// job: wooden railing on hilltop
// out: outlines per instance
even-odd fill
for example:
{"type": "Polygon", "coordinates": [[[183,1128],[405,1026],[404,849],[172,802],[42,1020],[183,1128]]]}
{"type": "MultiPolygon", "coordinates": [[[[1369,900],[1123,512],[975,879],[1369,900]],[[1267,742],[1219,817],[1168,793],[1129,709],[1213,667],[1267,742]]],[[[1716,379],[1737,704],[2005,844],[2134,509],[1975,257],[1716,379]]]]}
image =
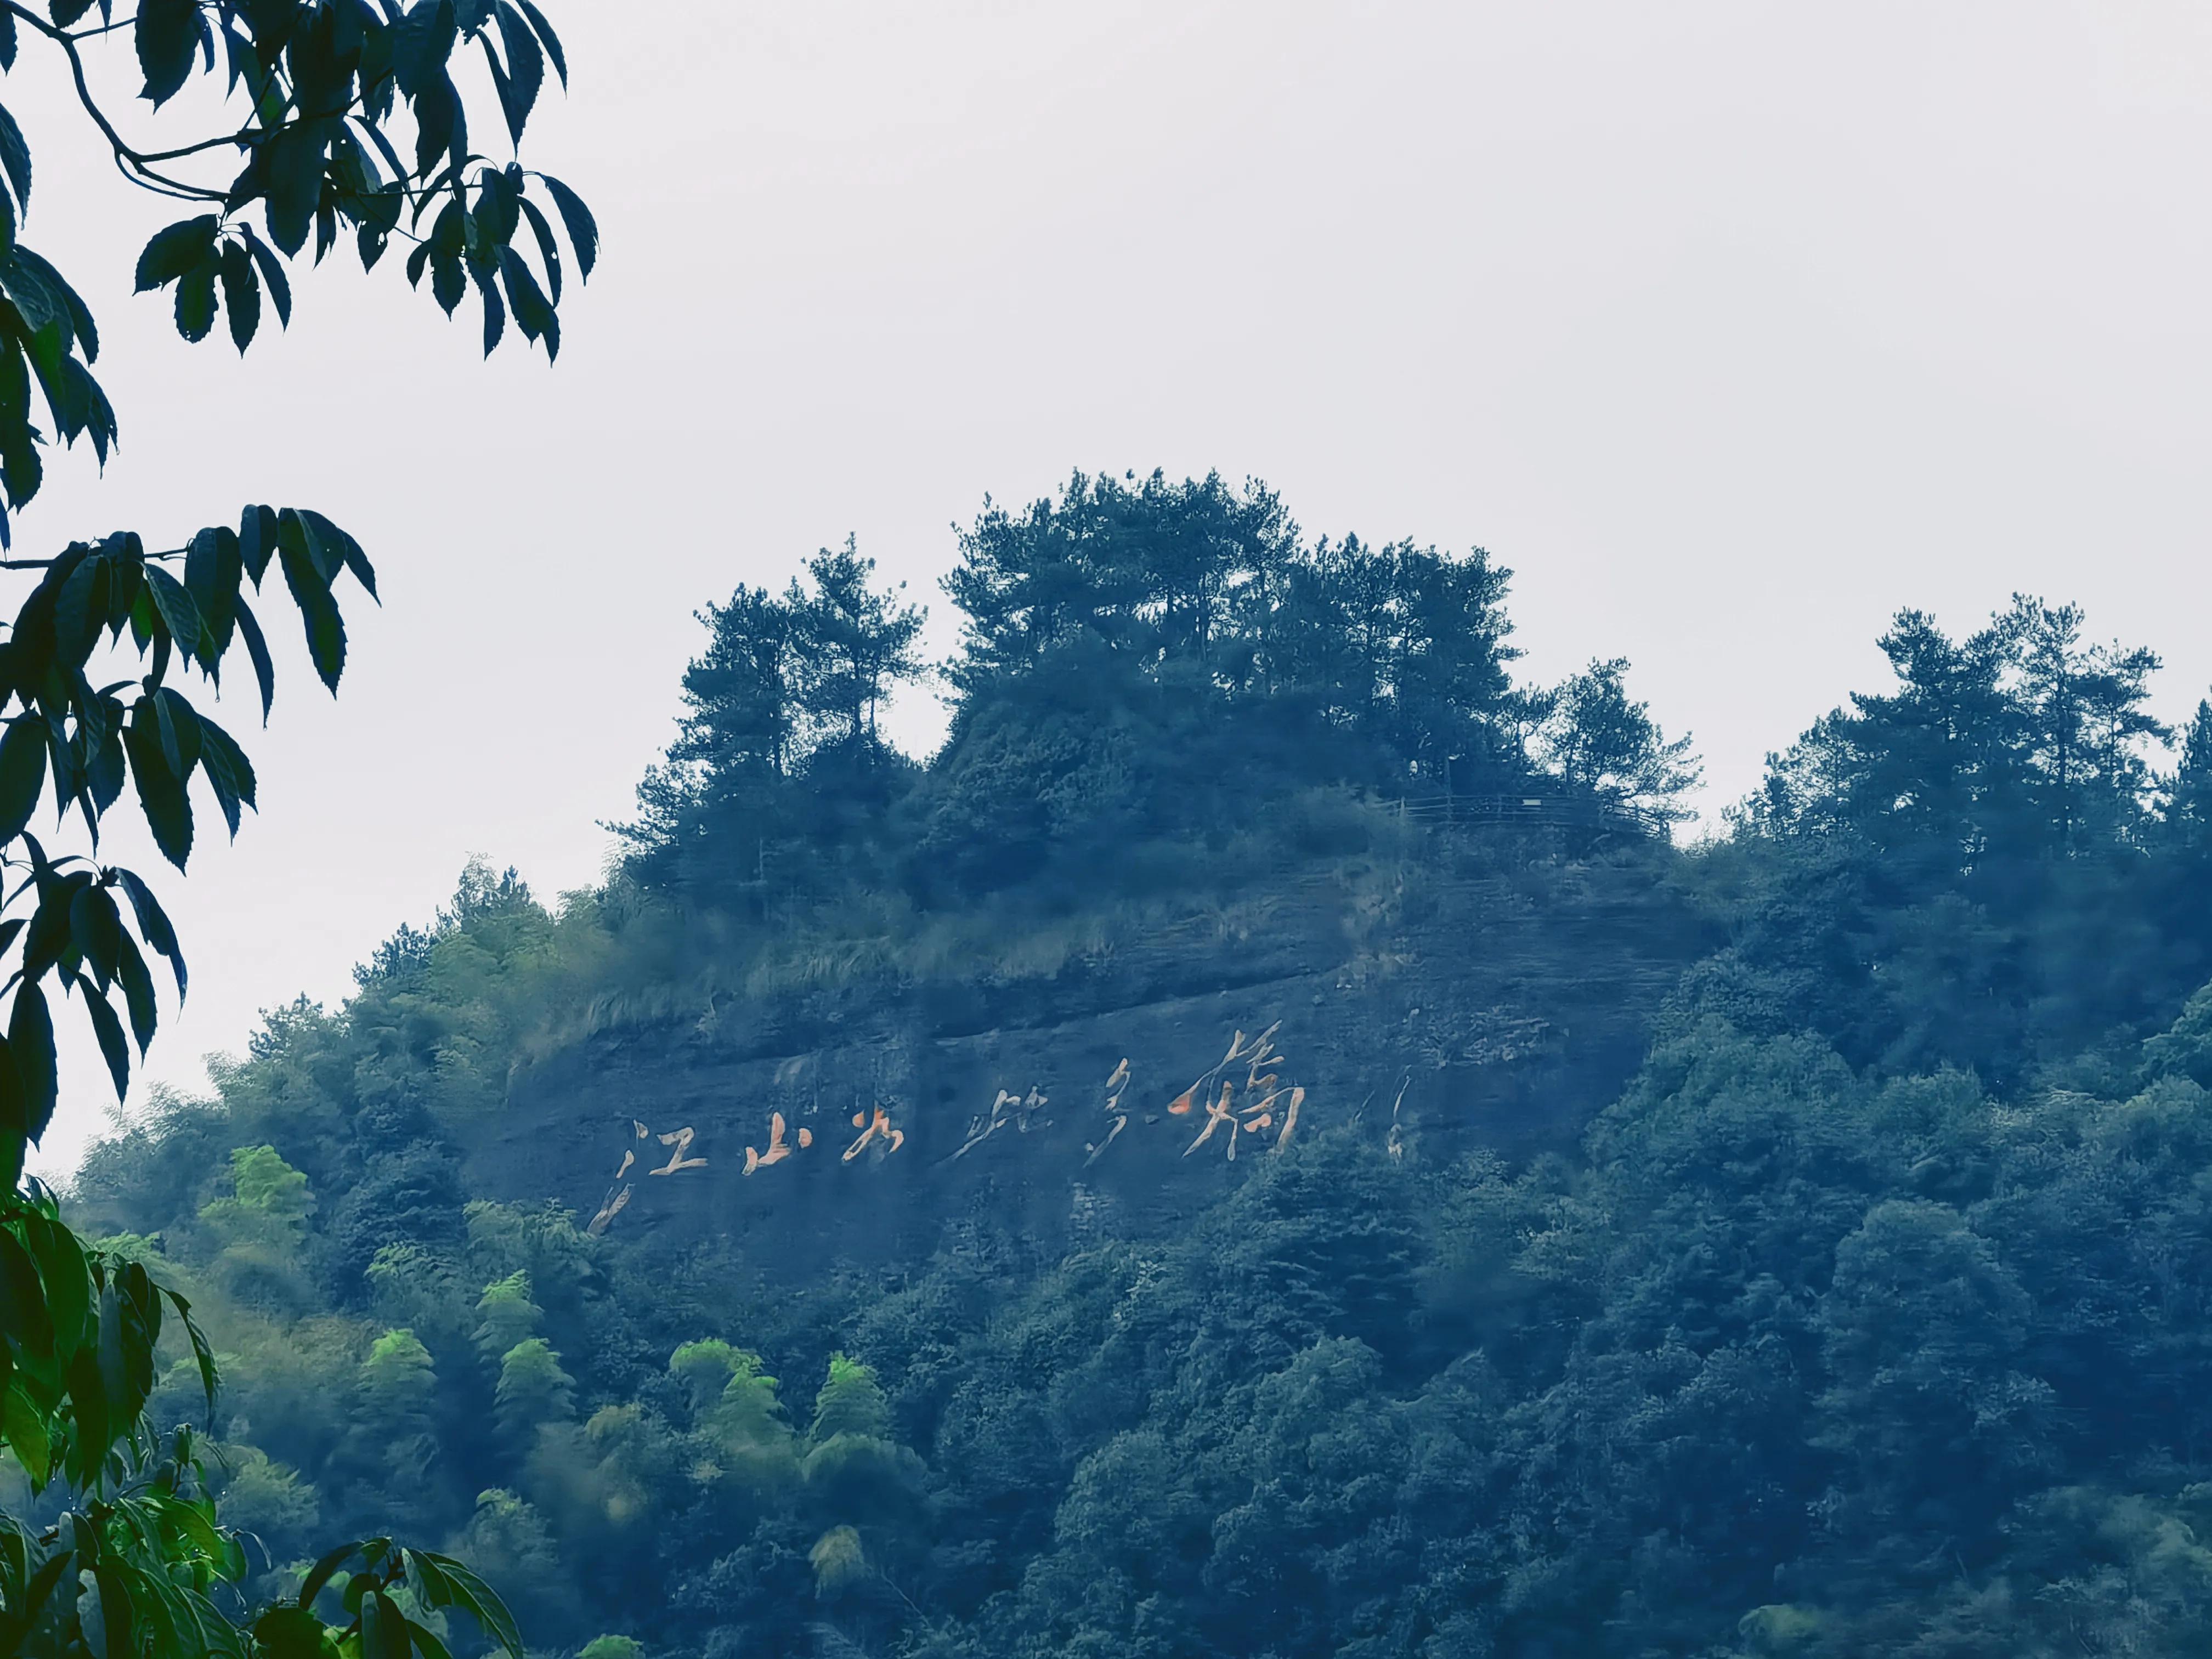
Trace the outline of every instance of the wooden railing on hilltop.
{"type": "Polygon", "coordinates": [[[1408,821],[1432,824],[1522,826],[1533,829],[1577,830],[1596,834],[1632,834],[1647,837],[1664,837],[1668,832],[1667,822],[1657,814],[1638,807],[1593,797],[1525,793],[1512,794],[1469,794],[1399,798],[1389,802],[1390,810],[1408,821]]]}

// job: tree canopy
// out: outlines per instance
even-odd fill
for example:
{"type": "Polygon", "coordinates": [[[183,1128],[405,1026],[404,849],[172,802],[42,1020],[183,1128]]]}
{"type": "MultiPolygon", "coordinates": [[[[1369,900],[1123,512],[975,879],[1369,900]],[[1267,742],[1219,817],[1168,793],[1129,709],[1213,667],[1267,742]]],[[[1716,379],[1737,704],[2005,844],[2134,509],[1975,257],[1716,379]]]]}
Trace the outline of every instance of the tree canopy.
{"type": "Polygon", "coordinates": [[[1271,490],[1220,480],[1117,479],[1075,474],[1057,497],[1013,512],[990,501],[957,539],[958,562],[943,584],[963,619],[958,653],[939,671],[953,695],[950,738],[921,765],[893,756],[879,737],[877,710],[931,678],[915,650],[921,613],[867,585],[872,567],[852,546],[817,556],[781,599],[747,586],[702,614],[710,641],[684,675],[682,732],[640,791],[640,815],[623,830],[641,880],[700,904],[759,914],[781,899],[810,903],[838,889],[900,887],[921,904],[956,904],[1025,883],[1093,882],[1101,858],[1133,842],[1219,841],[1282,791],[1338,786],[1458,812],[1540,795],[1595,829],[1650,833],[1674,817],[1697,775],[1686,738],[1669,739],[1624,689],[1625,662],[1602,662],[1555,689],[1516,685],[1505,601],[1511,574],[1479,549],[1457,558],[1408,542],[1308,541],[1271,490]]]}

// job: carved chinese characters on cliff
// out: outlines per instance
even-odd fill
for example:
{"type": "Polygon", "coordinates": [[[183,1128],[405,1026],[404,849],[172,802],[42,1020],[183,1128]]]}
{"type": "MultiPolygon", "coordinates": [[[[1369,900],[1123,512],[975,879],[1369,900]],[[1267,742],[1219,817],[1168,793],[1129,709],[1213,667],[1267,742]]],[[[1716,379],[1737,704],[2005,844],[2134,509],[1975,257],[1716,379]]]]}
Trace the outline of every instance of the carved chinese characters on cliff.
{"type": "Polygon", "coordinates": [[[1002,1129],[1011,1127],[1018,1133],[1027,1134],[1050,1098],[1033,1086],[1022,1097],[1002,1088],[998,1091],[988,1119],[979,1114],[970,1119],[967,1138],[962,1146],[950,1156],[951,1159],[959,1158],[1002,1129]]]}
{"type": "Polygon", "coordinates": [[[881,1156],[887,1156],[904,1144],[904,1133],[893,1127],[887,1111],[878,1104],[871,1113],[865,1111],[856,1112],[851,1121],[854,1127],[863,1129],[863,1133],[844,1152],[842,1161],[849,1164],[872,1144],[881,1144],[881,1156]]]}
{"type": "MultiPolygon", "coordinates": [[[[1252,1036],[1236,1030],[1221,1059],[1161,1109],[1139,1111],[1125,1103],[1133,1079],[1132,1060],[1123,1056],[1102,1081],[1083,1092],[1099,1105],[1084,1147],[1084,1168],[1096,1163],[1130,1130],[1133,1117],[1147,1125],[1179,1118],[1194,1131],[1181,1146],[1184,1159],[1215,1147],[1231,1163],[1249,1140],[1279,1152],[1294,1139],[1307,1091],[1285,1080],[1287,1060],[1275,1042],[1283,1024],[1279,1020],[1252,1036]]],[[[633,1172],[665,1178],[708,1167],[709,1159],[696,1151],[697,1131],[689,1125],[658,1133],[642,1121],[632,1120],[612,1183],[585,1231],[602,1235],[634,1198],[633,1172]]],[[[1032,1082],[1019,1091],[999,1085],[988,1109],[972,1115],[961,1143],[943,1162],[957,1161],[996,1137],[1023,1136],[1049,1127],[1051,1096],[1032,1082]]],[[[909,1135],[880,1096],[866,1106],[857,1091],[849,1121],[854,1135],[839,1157],[841,1164],[879,1162],[903,1149],[909,1135]]],[[[750,1178],[813,1148],[815,1131],[775,1109],[767,1115],[765,1143],[744,1146],[741,1174],[750,1178]]],[[[823,1112],[817,1091],[816,1101],[794,1113],[815,1119],[823,1112]]]]}
{"type": "Polygon", "coordinates": [[[787,1122],[783,1114],[780,1111],[771,1113],[768,1148],[764,1152],[750,1146],[745,1148],[744,1174],[749,1176],[763,1168],[771,1167],[787,1159],[795,1152],[811,1148],[813,1143],[812,1130],[803,1126],[799,1129],[795,1146],[787,1139],[787,1122]]]}
{"type": "Polygon", "coordinates": [[[1291,1142],[1305,1093],[1302,1087],[1284,1085],[1275,1067],[1284,1058],[1273,1046],[1280,1021],[1249,1040],[1237,1030],[1222,1061],[1195,1081],[1166,1108],[1170,1115],[1188,1116],[1202,1109],[1205,1121],[1199,1134],[1186,1146],[1182,1156],[1190,1157],[1225,1129],[1225,1158],[1235,1161],[1241,1139],[1273,1135],[1273,1150],[1280,1151],[1291,1142]],[[1244,1063],[1243,1097],[1240,1104],[1236,1079],[1224,1075],[1241,1060],[1244,1063]]]}
{"type": "Polygon", "coordinates": [[[1105,1115],[1110,1125],[1102,1141],[1086,1146],[1085,1168],[1096,1162],[1127,1127],[1129,1115],[1121,1108],[1121,1095],[1126,1091],[1130,1076],[1130,1062],[1124,1056],[1106,1081],[1105,1115]]]}
{"type": "MultiPolygon", "coordinates": [[[[696,1129],[690,1125],[658,1135],[642,1121],[631,1120],[631,1139],[635,1143],[653,1144],[671,1149],[665,1162],[644,1171],[649,1176],[669,1176],[683,1171],[708,1167],[708,1158],[687,1155],[696,1138],[696,1129]]],[[[595,1237],[602,1234],[630,1200],[633,1188],[623,1179],[640,1160],[635,1144],[625,1147],[611,1187],[600,1207],[586,1227],[586,1233],[595,1237]]]]}

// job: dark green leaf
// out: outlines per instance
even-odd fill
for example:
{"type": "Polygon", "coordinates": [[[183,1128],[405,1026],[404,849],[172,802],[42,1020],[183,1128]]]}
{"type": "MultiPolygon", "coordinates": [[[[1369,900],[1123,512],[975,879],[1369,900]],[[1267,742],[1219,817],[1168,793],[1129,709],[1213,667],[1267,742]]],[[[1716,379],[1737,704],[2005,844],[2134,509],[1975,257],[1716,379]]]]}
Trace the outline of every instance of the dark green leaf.
{"type": "Polygon", "coordinates": [[[266,286],[282,325],[289,327],[292,304],[289,285],[283,264],[274,251],[263,242],[249,225],[240,224],[239,228],[266,286]]]}
{"type": "Polygon", "coordinates": [[[34,981],[58,962],[70,944],[69,915],[70,902],[77,888],[88,883],[90,877],[79,874],[72,878],[40,882],[40,897],[26,938],[20,970],[27,981],[34,981]]]}
{"type": "Polygon", "coordinates": [[[179,279],[174,305],[175,325],[181,337],[194,343],[206,337],[212,327],[216,313],[216,266],[212,262],[185,273],[179,279]]]}
{"type": "Polygon", "coordinates": [[[0,842],[10,842],[27,827],[38,803],[46,781],[49,731],[42,718],[25,714],[9,721],[0,740],[0,842]]]}
{"type": "Polygon", "coordinates": [[[237,535],[225,526],[203,529],[196,534],[187,550],[185,581],[200,617],[204,632],[204,659],[212,672],[217,667],[233,637],[238,595],[242,577],[242,560],[237,535]]]}
{"type": "MultiPolygon", "coordinates": [[[[372,120],[362,127],[372,145],[391,171],[395,181],[405,179],[408,171],[380,125],[372,120]]],[[[387,231],[396,226],[403,197],[402,186],[396,181],[386,185],[379,194],[387,199],[376,209],[374,222],[387,231]]]]}
{"type": "Polygon", "coordinates": [[[59,1585],[64,1582],[75,1583],[72,1576],[77,1569],[77,1558],[72,1550],[62,1549],[49,1558],[37,1569],[26,1592],[20,1620],[26,1627],[40,1620],[59,1585]]]}
{"type": "Polygon", "coordinates": [[[291,519],[279,538],[280,557],[287,582],[301,612],[311,658],[320,678],[335,696],[344,663],[346,640],[342,619],[327,579],[317,568],[303,532],[293,532],[298,520],[291,519]]]}
{"type": "Polygon", "coordinates": [[[9,1230],[0,1229],[0,1322],[21,1365],[49,1386],[59,1377],[56,1368],[55,1333],[46,1294],[32,1257],[9,1230]]]}
{"type": "Polygon", "coordinates": [[[125,757],[118,732],[111,729],[102,734],[88,761],[84,779],[94,815],[104,814],[119,796],[125,780],[125,757]]]}
{"type": "Polygon", "coordinates": [[[496,250],[510,241],[519,226],[519,206],[522,176],[518,167],[506,171],[483,170],[477,179],[477,204],[470,216],[475,234],[466,241],[474,257],[488,262],[496,258],[496,250]]]}
{"type": "Polygon", "coordinates": [[[556,358],[560,342],[558,317],[522,257],[511,247],[502,247],[500,258],[501,270],[517,323],[527,338],[544,338],[550,358],[556,358]]]}
{"type": "Polygon", "coordinates": [[[115,1087],[118,1103],[127,1098],[131,1065],[126,1040],[119,1020],[104,994],[100,994],[88,979],[80,979],[88,1013],[115,1087]]]}
{"type": "Polygon", "coordinates": [[[494,12],[507,62],[507,84],[500,88],[502,106],[513,140],[519,145],[527,120],[541,89],[544,73],[544,56],[538,40],[513,3],[501,3],[494,12]]]}
{"type": "Polygon", "coordinates": [[[330,571],[332,580],[340,567],[350,571],[373,599],[378,598],[374,569],[356,540],[323,515],[310,509],[298,509],[297,516],[307,533],[319,568],[330,571]]]}
{"type": "Polygon", "coordinates": [[[580,275],[587,281],[598,258],[599,233],[594,218],[580,198],[558,179],[548,174],[538,174],[553,198],[575,251],[580,275]]]}
{"type": "Polygon", "coordinates": [[[54,1330],[56,1352],[64,1358],[73,1354],[88,1339],[92,1293],[91,1271],[85,1253],[72,1230],[58,1221],[42,1216],[25,1219],[25,1242],[46,1285],[47,1305],[54,1330]]]}
{"type": "MultiPolygon", "coordinates": [[[[27,1147],[31,1143],[23,1091],[12,1054],[0,1043],[0,1177],[6,1179],[6,1190],[12,1191],[22,1176],[27,1147]]],[[[11,1364],[5,1342],[0,1342],[0,1382],[3,1382],[11,1364]]],[[[0,1544],[4,1544],[4,1532],[0,1532],[0,1544]]]]}
{"type": "Polygon", "coordinates": [[[120,916],[111,895],[94,883],[86,883],[76,890],[70,907],[70,928],[73,943],[81,957],[91,969],[101,991],[105,994],[114,975],[122,936],[120,916]]]}
{"type": "Polygon", "coordinates": [[[218,1369],[212,1348],[191,1314],[190,1304],[179,1294],[173,1291],[166,1292],[186,1332],[202,1378],[206,1405],[211,1416],[216,1401],[219,1380],[218,1369]]]}
{"type": "Polygon", "coordinates": [[[286,507],[278,513],[278,548],[304,552],[315,575],[325,587],[333,584],[344,566],[343,549],[332,539],[317,534],[299,510],[286,507]]]}
{"type": "Polygon", "coordinates": [[[273,666],[264,639],[250,606],[241,596],[236,605],[236,622],[257,675],[265,725],[273,701],[273,666]]]}
{"type": "Polygon", "coordinates": [[[185,586],[158,565],[146,566],[143,579],[156,612],[180,649],[195,656],[199,653],[203,621],[192,596],[185,586]]]}
{"type": "Polygon", "coordinates": [[[144,563],[143,544],[136,532],[122,532],[104,538],[100,546],[111,568],[106,627],[118,637],[143,592],[144,563]]]}
{"type": "Polygon", "coordinates": [[[395,1603],[380,1589],[370,1590],[361,1602],[362,1636],[362,1659],[413,1659],[408,1623],[395,1603]]]}
{"type": "Polygon", "coordinates": [[[136,1418],[151,1392],[155,1379],[155,1356],[161,1324],[161,1298],[155,1285],[143,1263],[125,1260],[114,1267],[112,1281],[117,1288],[121,1321],[121,1350],[125,1365],[126,1398],[131,1417],[136,1418]]]}
{"type": "Polygon", "coordinates": [[[131,1030],[143,1060],[158,1026],[158,1010],[151,978],[143,958],[134,941],[126,934],[118,934],[115,976],[124,990],[131,1030]]]}
{"type": "Polygon", "coordinates": [[[43,479],[43,464],[39,453],[39,433],[20,412],[27,410],[30,394],[30,372],[20,343],[11,339],[0,338],[0,484],[4,484],[9,500],[20,506],[36,495],[43,479]]]}
{"type": "Polygon", "coordinates": [[[189,272],[209,264],[214,258],[215,242],[221,222],[216,215],[209,214],[168,226],[154,235],[138,258],[136,272],[136,291],[145,292],[184,276],[189,272]]]}
{"type": "Polygon", "coordinates": [[[152,716],[164,759],[181,783],[188,781],[202,752],[202,730],[196,713],[180,693],[163,686],[149,694],[143,702],[152,708],[152,716]]]}
{"type": "Polygon", "coordinates": [[[310,1570],[300,1589],[296,1605],[304,1609],[310,1608],[338,1568],[347,1560],[362,1549],[364,1540],[356,1540],[335,1548],[319,1559],[310,1570]]]}
{"type": "Polygon", "coordinates": [[[564,51],[555,32],[538,8],[529,0],[517,0],[520,9],[529,20],[543,44],[563,86],[567,86],[568,77],[564,51]]]}
{"type": "Polygon", "coordinates": [[[34,271],[47,292],[57,299],[87,362],[97,361],[100,347],[97,331],[89,308],[60,273],[49,263],[28,248],[18,246],[15,258],[17,264],[34,271]]]}
{"type": "Polygon", "coordinates": [[[466,154],[465,123],[460,99],[449,76],[441,69],[415,98],[413,108],[416,122],[416,153],[417,173],[429,175],[442,157],[451,155],[458,164],[466,154]]]}
{"type": "Polygon", "coordinates": [[[223,775],[224,784],[240,802],[248,807],[256,807],[257,777],[248,757],[226,731],[203,714],[199,718],[204,745],[201,758],[203,769],[211,774],[219,767],[223,775]]]}
{"type": "Polygon", "coordinates": [[[170,962],[176,979],[180,1001],[186,993],[187,972],[174,930],[161,907],[143,879],[130,871],[117,871],[118,879],[131,904],[140,933],[149,945],[170,962]]]}
{"type": "Polygon", "coordinates": [[[82,665],[106,621],[110,601],[110,574],[108,559],[96,555],[77,563],[62,584],[56,607],[55,635],[58,655],[70,667],[82,665]]]}
{"type": "Polygon", "coordinates": [[[29,1476],[34,1492],[43,1489],[51,1473],[52,1446],[43,1413],[35,1407],[20,1383],[10,1384],[0,1403],[0,1432],[4,1432],[6,1443],[29,1476]]]}
{"type": "Polygon", "coordinates": [[[21,1087],[28,1138],[35,1143],[40,1139],[54,1109],[57,1095],[55,1037],[48,1006],[40,987],[27,978],[17,985],[6,1039],[21,1087]]]}
{"type": "Polygon", "coordinates": [[[112,410],[99,385],[75,357],[64,359],[60,373],[71,408],[82,413],[76,431],[89,437],[97,459],[104,465],[118,428],[112,410]]]}
{"type": "Polygon", "coordinates": [[[240,829],[241,805],[252,805],[254,779],[249,762],[235,744],[212,722],[202,718],[204,745],[201,759],[201,770],[216,797],[233,838],[240,829]]]}
{"type": "Polygon", "coordinates": [[[321,1621],[302,1607],[280,1604],[264,1612],[252,1627],[257,1648],[271,1659],[328,1659],[334,1650],[321,1621]]]}
{"type": "Polygon", "coordinates": [[[194,50],[199,40],[198,0],[139,0],[135,31],[137,56],[146,80],[142,94],[158,106],[181,88],[191,72],[194,50]]]}
{"type": "Polygon", "coordinates": [[[112,1560],[102,1560],[79,1573],[80,1591],[76,1605],[77,1620],[83,1644],[94,1659],[129,1659],[133,1653],[131,1606],[112,1560]]]}
{"type": "Polygon", "coordinates": [[[457,255],[434,254],[430,258],[434,298],[447,315],[451,316],[465,295],[467,278],[462,262],[457,255]]]}
{"type": "Polygon", "coordinates": [[[30,329],[39,335],[51,334],[51,338],[27,342],[42,380],[51,377],[68,342],[68,309],[59,293],[28,259],[29,250],[19,245],[9,259],[0,262],[0,279],[30,329]]]}
{"type": "Polygon", "coordinates": [[[270,240],[287,255],[296,254],[305,244],[318,204],[325,173],[325,124],[319,121],[293,125],[264,144],[267,171],[266,222],[270,240]]]}
{"type": "Polygon", "coordinates": [[[241,244],[234,242],[224,245],[221,257],[220,271],[223,303],[231,335],[237,349],[243,353],[257,331],[260,313],[260,289],[251,256],[241,244]]]}
{"type": "Polygon", "coordinates": [[[495,350],[503,335],[507,312],[497,287],[485,267],[471,261],[467,269],[479,292],[483,314],[483,351],[487,357],[495,350]]]}
{"type": "MultiPolygon", "coordinates": [[[[0,164],[21,209],[27,213],[32,180],[32,165],[27,146],[15,121],[4,107],[0,107],[0,164]]],[[[12,14],[7,14],[6,32],[12,41],[14,21],[12,14]]]]}
{"type": "Polygon", "coordinates": [[[432,1598],[435,1607],[455,1606],[471,1613],[488,1634],[514,1659],[526,1659],[524,1646],[513,1616],[501,1600],[474,1571],[453,1558],[428,1552],[411,1551],[409,1556],[424,1567],[426,1583],[431,1583],[434,1570],[445,1599],[432,1598]]]}
{"type": "Polygon", "coordinates": [[[457,41],[458,24],[452,0],[417,0],[398,27],[393,60],[394,74],[400,91],[410,98],[417,97],[436,78],[443,76],[447,61],[457,41]]]}
{"type": "Polygon", "coordinates": [[[264,505],[255,505],[242,509],[239,533],[242,566],[258,588],[276,549],[278,519],[275,512],[264,505]]]}
{"type": "Polygon", "coordinates": [[[159,732],[157,717],[149,712],[151,698],[138,703],[123,737],[131,776],[157,847],[179,870],[185,866],[192,842],[191,811],[183,778],[170,768],[159,732]]]}
{"type": "Polygon", "coordinates": [[[562,264],[556,240],[542,210],[525,196],[518,198],[517,207],[521,216],[530,223],[547,272],[549,291],[552,303],[557,307],[561,298],[562,283],[562,264]]]}

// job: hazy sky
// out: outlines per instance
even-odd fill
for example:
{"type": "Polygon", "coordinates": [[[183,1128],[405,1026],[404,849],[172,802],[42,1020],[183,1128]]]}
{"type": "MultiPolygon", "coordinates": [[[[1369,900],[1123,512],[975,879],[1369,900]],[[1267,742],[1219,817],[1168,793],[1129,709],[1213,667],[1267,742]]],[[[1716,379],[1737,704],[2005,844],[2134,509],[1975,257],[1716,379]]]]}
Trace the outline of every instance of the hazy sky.
{"type": "MultiPolygon", "coordinates": [[[[25,551],[124,526],[176,538],[252,500],[317,506],[359,535],[380,568],[385,609],[354,608],[355,664],[333,705],[290,641],[270,731],[228,708],[261,772],[263,817],[163,885],[195,969],[191,1001],[156,1046],[151,1076],[198,1087],[204,1052],[240,1049],[260,1006],[349,990],[349,968],[401,921],[427,920],[471,853],[514,865],[546,895],[593,881],[639,772],[666,738],[696,606],[744,581],[775,583],[847,532],[951,624],[934,584],[982,497],[1033,498],[1077,467],[1264,477],[1310,531],[1486,547],[1517,572],[1512,611],[1534,676],[1619,653],[1668,729],[1695,732],[1718,805],[1754,782],[1761,757],[1881,670],[1871,641],[1900,605],[1966,626],[2019,589],[2085,603],[2094,629],[2163,651],[2162,709],[2181,714],[2212,681],[2206,455],[2212,379],[2212,15],[2187,3],[1523,4],[832,3],[545,2],[568,42],[574,88],[539,118],[526,157],[586,193],[606,234],[600,275],[567,306],[562,362],[505,348],[490,364],[393,270],[301,271],[293,331],[249,355],[175,338],[164,300],[129,295],[135,251],[173,213],[116,179],[32,40],[3,88],[40,167],[27,237],[76,278],[100,318],[125,447],[103,479],[72,457],[18,528],[25,551]]],[[[103,1121],[107,1085],[75,1045],[46,1167],[64,1166],[103,1121]]],[[[902,729],[927,743],[935,711],[919,707],[902,729]]],[[[113,854],[157,867],[139,833],[113,854]]]]}

